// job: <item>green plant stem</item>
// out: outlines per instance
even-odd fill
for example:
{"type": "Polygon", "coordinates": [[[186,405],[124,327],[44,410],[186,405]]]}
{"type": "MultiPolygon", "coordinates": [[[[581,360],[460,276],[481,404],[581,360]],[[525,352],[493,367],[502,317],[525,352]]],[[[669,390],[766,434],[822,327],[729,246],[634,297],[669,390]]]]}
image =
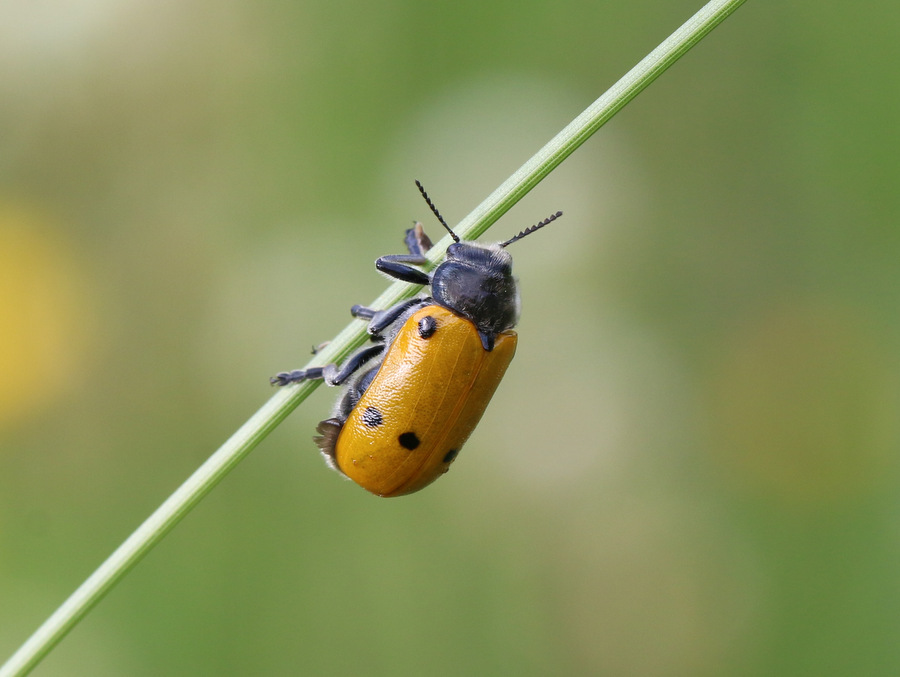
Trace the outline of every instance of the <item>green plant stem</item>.
{"type": "MultiPolygon", "coordinates": [[[[319,382],[308,382],[281,389],[230,438],[133,533],[35,632],[0,669],[0,677],[27,674],[104,595],[151,549],[235,466],[272,430],[316,388],[319,382]]],[[[463,239],[476,239],[626,104],[745,1],[743,0],[713,0],[700,10],[550,141],[454,228],[463,239]]],[[[341,361],[366,340],[365,323],[354,319],[313,361],[316,365],[341,361]]],[[[370,306],[383,309],[418,292],[421,287],[399,282],[391,284],[370,306]]],[[[450,239],[446,236],[428,252],[429,265],[433,267],[443,256],[450,239]]]]}

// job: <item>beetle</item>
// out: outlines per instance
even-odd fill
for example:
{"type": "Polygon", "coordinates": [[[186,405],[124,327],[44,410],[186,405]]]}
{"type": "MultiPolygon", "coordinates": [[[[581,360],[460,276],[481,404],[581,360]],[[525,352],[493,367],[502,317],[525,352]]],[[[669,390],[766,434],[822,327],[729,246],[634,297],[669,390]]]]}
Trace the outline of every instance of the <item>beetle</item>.
{"type": "Polygon", "coordinates": [[[395,279],[430,287],[431,295],[403,301],[384,311],[358,305],[351,307],[352,316],[369,321],[367,331],[373,344],[352,354],[345,363],[279,373],[269,380],[276,387],[320,378],[330,385],[345,387],[330,418],[318,423],[315,441],[329,466],[379,497],[394,497],[416,492],[446,473],[482,416],[516,350],[517,334],[513,329],[519,316],[519,295],[507,246],[560,218],[560,211],[504,242],[491,244],[463,241],[449,227],[419,181],[415,182],[428,206],[453,239],[442,262],[429,274],[415,267],[428,263],[425,255],[432,245],[420,222],[404,233],[408,254],[380,256],[375,268],[395,279]]]}

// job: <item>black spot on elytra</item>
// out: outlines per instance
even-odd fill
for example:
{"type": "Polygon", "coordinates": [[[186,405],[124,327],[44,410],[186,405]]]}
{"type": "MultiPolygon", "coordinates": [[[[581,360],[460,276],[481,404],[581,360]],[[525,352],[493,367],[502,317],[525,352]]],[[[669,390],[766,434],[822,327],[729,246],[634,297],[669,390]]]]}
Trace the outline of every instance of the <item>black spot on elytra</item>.
{"type": "Polygon", "coordinates": [[[437,326],[436,320],[430,315],[421,319],[418,323],[418,332],[420,337],[424,339],[428,339],[435,333],[437,326]]]}
{"type": "Polygon", "coordinates": [[[459,452],[459,449],[450,449],[445,455],[443,459],[443,463],[449,464],[456,458],[459,452]]]}
{"type": "Polygon", "coordinates": [[[383,419],[381,412],[376,407],[368,406],[362,414],[362,421],[367,427],[372,428],[382,425],[383,419]]]}
{"type": "Polygon", "coordinates": [[[398,440],[401,446],[409,450],[415,450],[420,444],[420,440],[414,432],[406,432],[399,435],[398,440]]]}

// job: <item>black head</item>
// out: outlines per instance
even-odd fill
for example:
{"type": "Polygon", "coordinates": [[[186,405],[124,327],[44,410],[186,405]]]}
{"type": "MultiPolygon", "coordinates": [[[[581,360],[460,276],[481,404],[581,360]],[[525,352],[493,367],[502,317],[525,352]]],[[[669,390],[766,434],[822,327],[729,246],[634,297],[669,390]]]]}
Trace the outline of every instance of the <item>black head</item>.
{"type": "Polygon", "coordinates": [[[433,273],[431,283],[432,295],[436,302],[472,322],[480,330],[492,336],[515,325],[519,315],[519,297],[516,282],[512,273],[512,259],[508,252],[499,245],[483,245],[471,242],[457,242],[449,246],[445,259],[433,273]]]}

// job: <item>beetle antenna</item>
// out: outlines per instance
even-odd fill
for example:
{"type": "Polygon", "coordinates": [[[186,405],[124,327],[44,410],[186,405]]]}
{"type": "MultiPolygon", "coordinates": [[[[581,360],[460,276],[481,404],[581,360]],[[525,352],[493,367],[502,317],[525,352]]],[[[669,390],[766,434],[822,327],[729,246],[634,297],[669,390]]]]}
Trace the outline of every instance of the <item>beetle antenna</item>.
{"type": "Polygon", "coordinates": [[[422,184],[417,179],[415,182],[420,192],[433,213],[449,233],[455,242],[460,242],[460,239],[447,224],[442,216],[426,192],[422,184]]]}
{"type": "Polygon", "coordinates": [[[519,240],[556,220],[563,215],[563,211],[559,211],[540,222],[520,232],[520,233],[499,245],[502,247],[506,247],[514,242],[519,240]]]}

